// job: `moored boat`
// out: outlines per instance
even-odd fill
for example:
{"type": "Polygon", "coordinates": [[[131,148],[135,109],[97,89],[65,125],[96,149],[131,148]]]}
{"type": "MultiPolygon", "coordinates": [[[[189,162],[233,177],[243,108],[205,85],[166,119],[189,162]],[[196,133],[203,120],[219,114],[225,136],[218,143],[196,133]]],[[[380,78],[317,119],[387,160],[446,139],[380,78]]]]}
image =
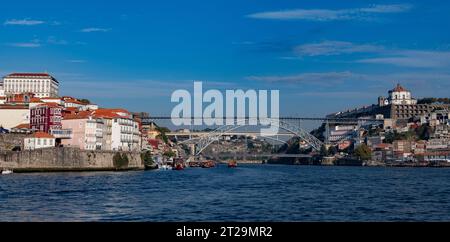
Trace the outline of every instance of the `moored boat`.
{"type": "Polygon", "coordinates": [[[176,170],[181,171],[179,170],[184,170],[184,165],[180,163],[179,163],[175,165],[173,169],[176,170]]]}
{"type": "Polygon", "coordinates": [[[211,160],[208,160],[204,162],[203,161],[202,168],[213,168],[217,165],[216,164],[215,162],[211,160]]]}
{"type": "Polygon", "coordinates": [[[1,174],[4,175],[14,174],[13,173],[13,171],[8,169],[4,170],[2,170],[1,174]]]}
{"type": "Polygon", "coordinates": [[[236,160],[232,160],[228,162],[228,167],[231,168],[236,168],[238,165],[236,160]]]}
{"type": "Polygon", "coordinates": [[[173,169],[176,170],[184,170],[185,168],[185,163],[184,159],[180,158],[176,158],[175,160],[174,158],[174,162],[173,169]]]}
{"type": "Polygon", "coordinates": [[[159,165],[159,170],[172,170],[172,167],[171,166],[166,164],[161,164],[163,165],[159,165]]]}

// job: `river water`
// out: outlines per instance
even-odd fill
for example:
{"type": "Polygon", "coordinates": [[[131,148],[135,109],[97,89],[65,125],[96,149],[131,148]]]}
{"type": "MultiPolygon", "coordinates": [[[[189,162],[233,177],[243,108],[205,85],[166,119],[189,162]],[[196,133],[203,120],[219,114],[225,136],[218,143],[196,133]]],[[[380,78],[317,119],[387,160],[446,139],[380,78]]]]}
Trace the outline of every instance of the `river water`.
{"type": "Polygon", "coordinates": [[[319,167],[307,166],[243,165],[235,169],[230,169],[223,165],[212,169],[191,168],[184,171],[171,171],[78,173],[18,174],[0,176],[0,221],[450,221],[450,169],[418,168],[319,167]]]}

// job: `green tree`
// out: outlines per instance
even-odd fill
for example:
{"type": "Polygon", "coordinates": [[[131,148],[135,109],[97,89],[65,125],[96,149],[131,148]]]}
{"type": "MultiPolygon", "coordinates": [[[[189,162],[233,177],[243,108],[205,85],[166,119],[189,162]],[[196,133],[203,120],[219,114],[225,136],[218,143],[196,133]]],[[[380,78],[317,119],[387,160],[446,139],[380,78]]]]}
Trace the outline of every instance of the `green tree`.
{"type": "Polygon", "coordinates": [[[157,137],[157,138],[163,140],[166,144],[170,141],[169,140],[166,134],[167,133],[171,132],[170,129],[169,129],[165,127],[156,127],[156,130],[160,133],[157,137]]]}
{"type": "Polygon", "coordinates": [[[141,154],[141,158],[145,165],[152,165],[154,164],[154,160],[153,159],[150,151],[147,151],[141,154]]]}
{"type": "Polygon", "coordinates": [[[314,136],[323,142],[325,139],[324,133],[326,130],[326,125],[324,122],[320,127],[312,131],[311,132],[310,134],[314,136]]]}
{"type": "Polygon", "coordinates": [[[335,147],[337,146],[331,146],[328,153],[331,155],[336,155],[338,152],[337,148],[335,147]]]}
{"type": "Polygon", "coordinates": [[[372,153],[371,149],[365,144],[361,144],[355,149],[355,153],[356,157],[361,160],[365,160],[366,161],[371,159],[372,153]]]}
{"type": "Polygon", "coordinates": [[[171,158],[174,158],[176,156],[175,152],[171,151],[168,151],[163,154],[165,157],[171,158]]]}
{"type": "Polygon", "coordinates": [[[90,100],[86,99],[80,99],[80,102],[84,104],[91,104],[90,100]]]}
{"type": "Polygon", "coordinates": [[[429,140],[432,132],[431,127],[428,125],[423,125],[416,129],[416,133],[419,139],[422,140],[429,140]]]}

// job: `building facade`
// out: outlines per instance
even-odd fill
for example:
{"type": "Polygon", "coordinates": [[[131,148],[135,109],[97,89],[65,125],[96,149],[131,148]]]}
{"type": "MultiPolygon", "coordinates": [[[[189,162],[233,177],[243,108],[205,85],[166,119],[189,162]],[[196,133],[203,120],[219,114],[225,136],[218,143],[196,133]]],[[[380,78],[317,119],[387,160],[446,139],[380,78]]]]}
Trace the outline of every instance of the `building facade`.
{"type": "Polygon", "coordinates": [[[30,92],[36,94],[36,96],[40,98],[51,97],[57,97],[59,92],[59,82],[55,78],[48,74],[44,73],[15,73],[8,75],[3,78],[3,85],[4,91],[6,95],[16,94],[30,92]]]}
{"type": "Polygon", "coordinates": [[[6,95],[5,96],[5,91],[3,85],[3,83],[0,83],[0,97],[5,97],[6,95]]]}
{"type": "Polygon", "coordinates": [[[21,124],[29,124],[30,122],[30,112],[27,105],[0,105],[0,127],[2,127],[6,129],[11,129],[21,124]]]}
{"type": "Polygon", "coordinates": [[[61,122],[62,118],[62,107],[54,103],[48,103],[44,104],[40,104],[30,109],[30,126],[32,130],[41,131],[41,132],[50,133],[51,130],[62,130],[62,124],[61,122]]]}
{"type": "Polygon", "coordinates": [[[413,98],[411,92],[406,89],[399,84],[398,84],[394,89],[389,91],[389,99],[388,97],[389,104],[394,105],[413,105],[417,104],[417,100],[413,98]]]}
{"type": "Polygon", "coordinates": [[[105,124],[104,149],[110,150],[125,151],[133,151],[140,150],[141,138],[139,127],[139,123],[133,119],[133,117],[131,113],[123,109],[100,109],[92,111],[93,117],[103,119],[105,124]]]}
{"type": "Polygon", "coordinates": [[[37,132],[32,135],[31,136],[24,139],[24,149],[27,150],[33,150],[38,149],[55,147],[55,138],[51,135],[47,133],[41,132],[37,132]]]}
{"type": "Polygon", "coordinates": [[[66,147],[75,147],[79,148],[83,150],[102,150],[103,135],[104,129],[104,124],[102,119],[96,119],[89,115],[88,116],[82,115],[71,115],[65,117],[62,121],[62,125],[64,129],[70,129],[72,134],[71,139],[66,139],[62,140],[62,145],[66,147]]]}

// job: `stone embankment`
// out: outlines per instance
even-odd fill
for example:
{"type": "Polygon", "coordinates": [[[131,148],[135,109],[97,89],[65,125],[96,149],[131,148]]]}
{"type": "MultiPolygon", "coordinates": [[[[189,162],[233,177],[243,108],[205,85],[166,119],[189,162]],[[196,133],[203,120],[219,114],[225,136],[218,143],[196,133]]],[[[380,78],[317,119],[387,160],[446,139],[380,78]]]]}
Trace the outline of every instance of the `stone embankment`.
{"type": "Polygon", "coordinates": [[[12,151],[0,151],[0,170],[10,169],[16,172],[41,172],[64,171],[114,171],[137,170],[144,170],[144,163],[139,152],[120,152],[119,160],[114,158],[119,153],[112,151],[88,151],[75,148],[49,148],[47,149],[41,149],[37,150],[16,152],[12,151]]]}

